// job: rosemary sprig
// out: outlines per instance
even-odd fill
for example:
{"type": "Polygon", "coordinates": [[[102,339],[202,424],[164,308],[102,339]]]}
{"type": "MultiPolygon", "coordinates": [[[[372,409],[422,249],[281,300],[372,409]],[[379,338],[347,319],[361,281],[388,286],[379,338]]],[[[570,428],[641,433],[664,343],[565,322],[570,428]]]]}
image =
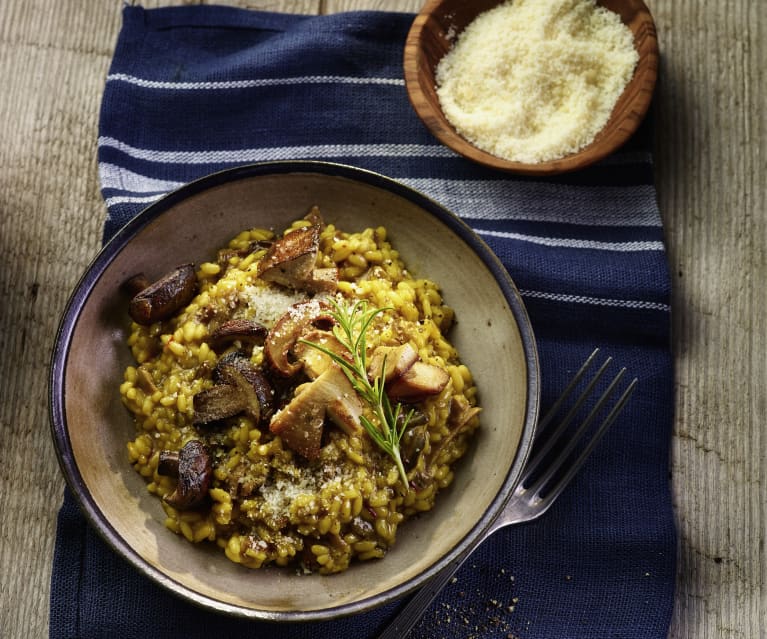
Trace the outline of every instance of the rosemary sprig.
{"type": "Polygon", "coordinates": [[[386,362],[384,357],[381,373],[371,383],[367,374],[367,332],[374,318],[387,309],[383,308],[368,309],[367,302],[363,300],[356,301],[353,305],[343,304],[331,299],[334,310],[330,313],[337,323],[333,328],[334,335],[348,351],[352,358],[352,363],[344,357],[319,344],[306,340],[300,341],[326,354],[341,367],[355,390],[371,408],[375,417],[375,423],[363,415],[360,420],[366,431],[379,447],[387,453],[394,461],[406,490],[410,488],[400,453],[400,441],[413,414],[412,409],[405,414],[400,403],[392,404],[384,390],[385,380],[386,362]]]}

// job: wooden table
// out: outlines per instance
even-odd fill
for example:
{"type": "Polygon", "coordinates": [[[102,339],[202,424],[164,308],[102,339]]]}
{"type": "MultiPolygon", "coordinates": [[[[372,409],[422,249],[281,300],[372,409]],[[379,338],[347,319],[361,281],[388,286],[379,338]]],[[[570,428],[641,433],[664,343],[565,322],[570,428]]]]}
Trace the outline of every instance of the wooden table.
{"type": "MultiPolygon", "coordinates": [[[[663,57],[658,95],[657,182],[673,279],[674,343],[677,399],[673,441],[673,490],[680,534],[678,592],[671,636],[701,639],[765,637],[767,625],[767,558],[765,554],[765,521],[767,517],[767,318],[767,14],[763,0],[649,0],[658,28],[663,57]]],[[[4,638],[47,636],[49,583],[57,513],[64,485],[49,436],[47,408],[47,368],[56,325],[68,295],[98,248],[105,209],[99,191],[96,163],[97,120],[104,81],[120,24],[119,0],[1,0],[0,5],[0,253],[0,514],[0,633],[4,638]]],[[[418,10],[419,0],[242,0],[231,4],[266,10],[325,13],[354,9],[418,10]]]]}

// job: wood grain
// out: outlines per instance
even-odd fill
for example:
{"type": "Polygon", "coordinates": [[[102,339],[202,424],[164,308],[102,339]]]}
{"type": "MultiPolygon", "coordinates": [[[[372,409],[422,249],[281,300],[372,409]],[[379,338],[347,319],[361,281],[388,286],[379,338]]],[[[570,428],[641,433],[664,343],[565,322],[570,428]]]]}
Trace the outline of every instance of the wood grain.
{"type": "MultiPolygon", "coordinates": [[[[767,286],[767,78],[767,15],[762,2],[747,0],[650,0],[662,52],[657,94],[657,181],[674,287],[673,320],[677,402],[672,455],[673,485],[680,537],[678,590],[671,636],[675,639],[748,639],[764,637],[767,626],[767,559],[765,555],[765,522],[767,518],[767,286]]],[[[99,0],[5,0],[0,3],[0,233],[0,372],[0,512],[0,634],[5,638],[46,637],[50,571],[57,512],[64,488],[48,433],[47,371],[54,330],[70,290],[99,247],[105,207],[99,193],[95,157],[99,101],[120,21],[120,2],[99,0]]],[[[422,3],[416,0],[242,0],[227,3],[256,9],[321,13],[357,9],[417,11],[422,3]]],[[[145,6],[169,4],[151,0],[145,6]]]]}

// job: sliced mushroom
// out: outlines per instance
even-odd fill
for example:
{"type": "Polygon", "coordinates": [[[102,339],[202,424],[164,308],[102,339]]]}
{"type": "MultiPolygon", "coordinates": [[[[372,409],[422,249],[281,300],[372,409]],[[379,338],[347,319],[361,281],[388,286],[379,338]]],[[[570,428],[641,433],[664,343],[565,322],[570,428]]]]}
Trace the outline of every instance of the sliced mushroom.
{"type": "Polygon", "coordinates": [[[280,436],[287,446],[308,459],[314,459],[319,457],[324,423],[326,416],[330,417],[337,425],[350,434],[361,430],[359,418],[364,408],[360,400],[343,371],[334,363],[313,381],[302,386],[288,405],[274,416],[270,424],[270,432],[280,436]]]}
{"type": "Polygon", "coordinates": [[[247,405],[244,410],[257,422],[269,420],[273,414],[275,394],[274,389],[266,375],[243,354],[238,352],[233,352],[222,357],[213,372],[213,381],[218,381],[238,387],[248,399],[247,405]]]}
{"type": "Polygon", "coordinates": [[[164,450],[160,452],[157,469],[159,475],[177,478],[179,470],[179,452],[177,451],[164,450]]]}
{"type": "Polygon", "coordinates": [[[169,505],[178,510],[185,510],[190,509],[198,505],[207,497],[212,477],[212,466],[210,456],[204,444],[198,440],[189,440],[178,453],[178,482],[175,491],[164,498],[169,505]]]}
{"type": "Polygon", "coordinates": [[[373,380],[380,377],[385,364],[385,376],[384,381],[388,383],[402,376],[418,361],[419,357],[415,348],[408,343],[397,346],[380,346],[374,350],[369,363],[367,372],[370,379],[373,380]]]}
{"type": "Polygon", "coordinates": [[[400,448],[404,467],[409,471],[417,465],[419,457],[426,447],[428,436],[427,429],[428,421],[426,415],[422,412],[414,409],[401,440],[400,448]]]}
{"type": "Polygon", "coordinates": [[[193,421],[194,425],[207,425],[237,415],[244,411],[247,406],[248,398],[236,385],[221,383],[199,392],[193,396],[193,406],[194,410],[193,421]]]}
{"type": "Polygon", "coordinates": [[[222,349],[235,341],[256,345],[262,345],[266,337],[268,330],[262,325],[252,320],[244,319],[234,319],[223,323],[211,333],[208,339],[208,343],[210,347],[217,351],[222,349]]]}
{"type": "Polygon", "coordinates": [[[192,264],[186,264],[178,267],[157,281],[146,287],[133,297],[129,304],[129,315],[137,324],[148,325],[169,318],[177,311],[187,305],[195,295],[197,287],[197,278],[192,264]]]}
{"type": "Polygon", "coordinates": [[[393,381],[386,389],[389,396],[392,400],[408,403],[416,403],[422,401],[428,397],[438,394],[444,389],[450,378],[448,372],[437,366],[418,361],[411,366],[403,375],[393,381]]]}
{"type": "Polygon", "coordinates": [[[319,247],[320,235],[324,225],[319,209],[315,205],[304,219],[311,224],[291,231],[274,241],[264,257],[259,263],[258,274],[264,280],[299,290],[318,291],[335,291],[337,283],[337,269],[315,269],[319,247]]]}
{"type": "Polygon", "coordinates": [[[156,392],[158,389],[154,382],[152,375],[143,364],[136,369],[137,375],[137,384],[147,395],[151,395],[156,392]]]}
{"type": "Polygon", "coordinates": [[[269,364],[276,372],[285,377],[291,377],[301,370],[302,365],[300,361],[290,361],[289,356],[301,334],[313,327],[326,328],[332,325],[333,319],[329,312],[330,308],[327,303],[314,299],[295,304],[279,318],[268,334],[264,344],[264,353],[269,364]]]}
{"type": "Polygon", "coordinates": [[[196,394],[193,399],[194,413],[193,422],[197,425],[208,424],[244,413],[257,423],[269,419],[273,413],[274,403],[274,391],[266,376],[243,355],[238,353],[230,353],[219,360],[212,374],[215,385],[196,394]]]}
{"type": "Polygon", "coordinates": [[[430,451],[426,460],[426,466],[431,467],[439,457],[440,453],[452,440],[469,427],[473,418],[480,413],[481,409],[475,406],[471,406],[466,398],[462,396],[453,396],[451,400],[450,411],[448,416],[447,425],[450,430],[446,437],[440,440],[439,445],[430,451]]]}
{"type": "Polygon", "coordinates": [[[337,268],[332,267],[326,268],[315,268],[311,273],[308,279],[303,283],[302,288],[307,291],[315,293],[324,292],[332,292],[337,291],[339,274],[337,268]]]}
{"type": "Polygon", "coordinates": [[[481,408],[470,405],[468,400],[463,395],[459,395],[451,397],[451,402],[447,425],[451,431],[455,431],[461,429],[474,417],[481,412],[481,408]]]}
{"type": "Polygon", "coordinates": [[[310,342],[325,348],[339,356],[349,360],[348,349],[346,349],[332,332],[316,329],[303,334],[300,341],[296,343],[292,350],[296,360],[302,364],[303,370],[310,379],[316,379],[332,365],[333,360],[328,354],[305,342],[310,342]]]}

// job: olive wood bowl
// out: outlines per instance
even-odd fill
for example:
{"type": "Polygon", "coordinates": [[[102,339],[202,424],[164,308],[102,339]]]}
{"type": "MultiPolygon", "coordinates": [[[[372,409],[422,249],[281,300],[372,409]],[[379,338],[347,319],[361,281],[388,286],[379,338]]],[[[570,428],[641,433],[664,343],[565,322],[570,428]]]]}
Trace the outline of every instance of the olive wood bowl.
{"type": "Polygon", "coordinates": [[[50,408],[53,439],[63,473],[81,508],[96,531],[135,568],[171,592],[202,606],[237,616],[278,621],[315,621],[359,612],[387,602],[418,587],[458,555],[490,526],[517,482],[531,445],[538,407],[538,363],[534,338],[521,297],[502,264],[467,225],[433,201],[389,178],[351,167],[321,162],[272,162],[242,167],[214,174],[179,189],[147,208],[120,231],[97,256],[77,286],[66,307],[55,342],[50,377],[50,408]],[[354,563],[346,572],[329,576],[296,574],[295,570],[266,567],[255,571],[230,562],[215,544],[192,544],[165,528],[162,505],[127,461],[126,443],[135,437],[135,426],[118,393],[125,367],[134,362],[125,341],[129,332],[128,297],[120,286],[135,273],[144,272],[151,281],[181,264],[215,259],[216,250],[244,228],[263,227],[281,230],[318,204],[326,221],[351,232],[384,225],[393,244],[415,275],[432,278],[441,285],[446,302],[455,309],[457,320],[449,336],[475,377],[483,410],[475,441],[455,469],[455,482],[438,497],[435,509],[401,525],[396,543],[382,560],[354,563]]]}
{"type": "Polygon", "coordinates": [[[425,125],[438,140],[464,157],[491,168],[519,174],[540,176],[556,174],[578,170],[599,161],[623,145],[637,129],[649,108],[657,78],[659,55],[655,25],[650,11],[642,0],[597,0],[597,4],[618,14],[634,35],[634,45],[639,54],[639,60],[631,80],[619,98],[607,123],[590,144],[577,152],[559,159],[532,164],[506,160],[479,149],[459,134],[443,113],[436,91],[435,73],[437,65],[464,28],[480,14],[500,4],[500,0],[428,0],[414,20],[406,40],[403,60],[405,83],[412,106],[425,125]]]}

